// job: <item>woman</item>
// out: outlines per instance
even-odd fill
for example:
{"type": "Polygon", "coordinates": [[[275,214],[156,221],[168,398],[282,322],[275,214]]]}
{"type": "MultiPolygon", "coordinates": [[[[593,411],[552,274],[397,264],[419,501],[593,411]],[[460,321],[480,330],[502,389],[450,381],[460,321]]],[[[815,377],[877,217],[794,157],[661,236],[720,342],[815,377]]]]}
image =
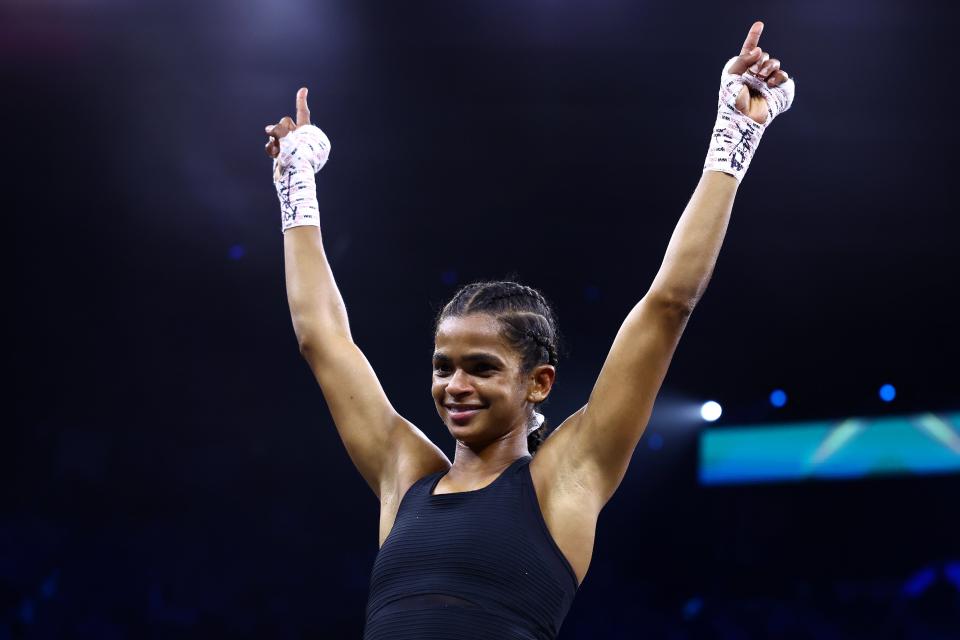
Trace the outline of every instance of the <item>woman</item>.
{"type": "Polygon", "coordinates": [[[544,439],[545,427],[536,407],[548,397],[556,376],[558,331],[550,305],[536,290],[513,282],[475,283],[462,288],[436,318],[432,392],[438,413],[457,442],[453,463],[413,425],[395,412],[363,354],[352,341],[346,312],[324,253],[318,221],[314,176],[329,156],[329,140],[309,122],[306,88],[297,93],[297,123],[288,117],[265,129],[282,211],[288,300],[300,349],[315,374],[350,457],[380,500],[380,549],[372,573],[365,638],[554,638],[590,563],[598,514],[620,483],[649,418],[657,394],[690,313],[707,286],[724,236],[736,192],[765,127],[793,102],[793,82],[758,45],[763,23],[754,23],[738,56],[727,62],[722,75],[718,115],[702,177],[673,234],[662,265],[648,292],[628,315],[616,337],[588,402],[544,439]]]}

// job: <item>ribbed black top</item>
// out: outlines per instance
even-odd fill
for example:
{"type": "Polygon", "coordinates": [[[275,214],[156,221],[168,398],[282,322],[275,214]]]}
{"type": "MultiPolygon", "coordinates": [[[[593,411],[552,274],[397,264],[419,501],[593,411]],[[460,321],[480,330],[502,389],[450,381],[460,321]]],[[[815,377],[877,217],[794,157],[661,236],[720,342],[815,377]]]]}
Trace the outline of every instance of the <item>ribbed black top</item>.
{"type": "Polygon", "coordinates": [[[431,494],[445,472],[428,475],[414,483],[402,499],[393,528],[377,555],[372,573],[364,640],[491,640],[554,640],[578,588],[575,573],[553,540],[542,517],[529,470],[530,455],[514,461],[493,483],[479,490],[439,495],[431,494]]]}

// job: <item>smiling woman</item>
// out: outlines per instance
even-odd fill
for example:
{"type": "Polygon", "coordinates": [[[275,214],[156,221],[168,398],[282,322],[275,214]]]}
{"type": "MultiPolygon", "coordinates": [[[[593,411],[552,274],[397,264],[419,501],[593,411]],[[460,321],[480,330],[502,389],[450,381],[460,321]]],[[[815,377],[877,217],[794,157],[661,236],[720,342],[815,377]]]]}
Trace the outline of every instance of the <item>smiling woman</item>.
{"type": "Polygon", "coordinates": [[[288,117],[267,128],[266,153],[274,159],[275,184],[281,204],[288,300],[300,349],[312,368],[351,460],[380,500],[380,548],[372,572],[364,638],[402,640],[418,638],[550,640],[555,638],[590,564],[598,515],[623,479],[688,318],[709,282],[727,227],[735,195],[766,126],[793,103],[793,83],[757,45],[764,24],[756,22],[750,30],[739,55],[729,60],[722,71],[717,116],[700,180],[672,235],[661,267],[648,291],[624,319],[586,405],[549,433],[537,408],[548,398],[557,375],[559,332],[553,311],[541,292],[516,282],[477,282],[460,289],[436,318],[431,392],[439,415],[456,442],[453,464],[422,432],[395,411],[368,362],[351,338],[346,312],[323,249],[313,175],[327,161],[331,141],[309,122],[305,88],[297,94],[297,122],[288,117]]]}
{"type": "Polygon", "coordinates": [[[482,398],[499,384],[511,384],[518,392],[531,393],[531,399],[525,402],[518,397],[510,409],[517,409],[516,415],[499,415],[500,407],[493,407],[492,416],[498,416],[504,424],[520,426],[526,434],[528,451],[532,455],[547,436],[548,426],[543,416],[535,410],[548,396],[558,366],[560,336],[554,312],[544,296],[535,289],[515,282],[475,282],[460,289],[437,316],[434,329],[437,349],[434,355],[434,399],[441,418],[447,413],[454,425],[463,426],[480,411],[457,414],[455,409],[470,409],[479,404],[489,411],[489,401],[482,398]],[[473,393],[475,386],[483,393],[473,393]]]}

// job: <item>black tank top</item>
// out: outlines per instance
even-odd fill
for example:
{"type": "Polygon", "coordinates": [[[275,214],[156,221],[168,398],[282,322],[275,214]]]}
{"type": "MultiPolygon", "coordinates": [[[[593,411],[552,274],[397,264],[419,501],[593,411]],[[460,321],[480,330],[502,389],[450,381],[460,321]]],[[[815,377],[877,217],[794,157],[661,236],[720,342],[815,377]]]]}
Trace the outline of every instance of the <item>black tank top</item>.
{"type": "Polygon", "coordinates": [[[579,586],[574,571],[551,537],[540,510],[529,469],[530,455],[514,461],[492,484],[478,490],[447,494],[430,495],[446,471],[428,475],[413,484],[402,499],[393,528],[378,553],[373,568],[366,617],[364,640],[514,640],[554,640],[579,586]]]}

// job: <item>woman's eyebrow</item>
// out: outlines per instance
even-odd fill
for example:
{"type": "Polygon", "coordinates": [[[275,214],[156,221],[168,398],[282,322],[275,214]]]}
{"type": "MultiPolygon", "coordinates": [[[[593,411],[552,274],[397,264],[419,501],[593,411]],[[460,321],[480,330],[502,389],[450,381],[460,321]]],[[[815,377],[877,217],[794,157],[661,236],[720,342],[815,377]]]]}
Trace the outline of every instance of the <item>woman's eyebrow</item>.
{"type": "MultiPolygon", "coordinates": [[[[464,355],[462,359],[467,362],[476,362],[480,361],[493,363],[499,365],[503,364],[500,358],[493,354],[482,352],[476,352],[464,355]]],[[[450,357],[441,352],[435,352],[433,355],[433,361],[450,361],[450,357]]]]}

